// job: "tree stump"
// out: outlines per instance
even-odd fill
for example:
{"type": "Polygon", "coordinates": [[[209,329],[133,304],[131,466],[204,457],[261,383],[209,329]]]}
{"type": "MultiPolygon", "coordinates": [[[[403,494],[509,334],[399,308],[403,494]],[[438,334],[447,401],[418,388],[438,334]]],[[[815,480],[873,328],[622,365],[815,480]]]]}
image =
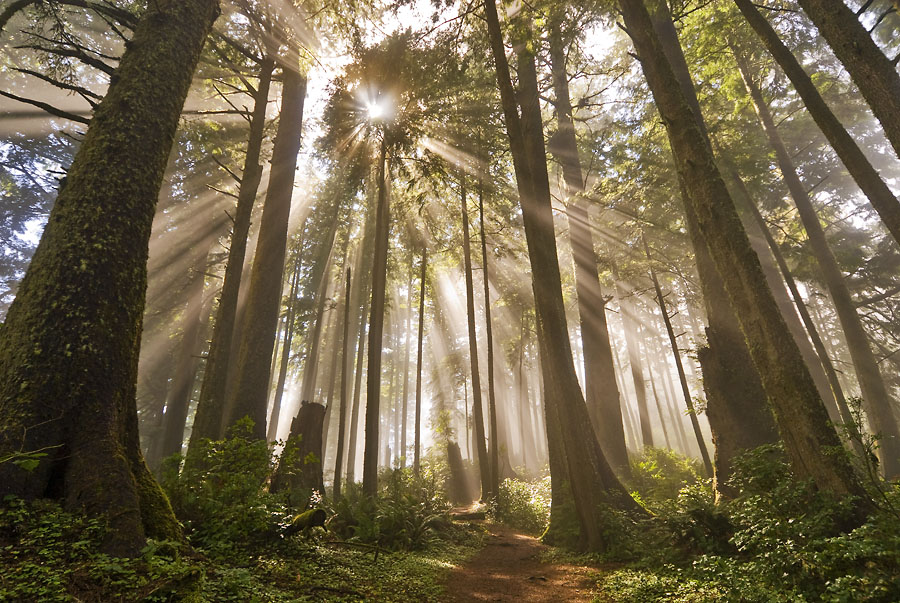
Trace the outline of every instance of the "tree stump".
{"type": "Polygon", "coordinates": [[[321,404],[303,401],[297,415],[292,422],[289,437],[270,487],[271,492],[306,490],[324,493],[323,469],[322,460],[323,425],[326,408],[321,404]]]}

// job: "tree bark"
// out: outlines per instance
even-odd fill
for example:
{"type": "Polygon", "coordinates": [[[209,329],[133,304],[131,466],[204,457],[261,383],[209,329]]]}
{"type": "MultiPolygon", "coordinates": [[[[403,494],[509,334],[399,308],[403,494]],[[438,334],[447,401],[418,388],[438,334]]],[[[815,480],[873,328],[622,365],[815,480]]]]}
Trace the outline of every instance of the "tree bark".
{"type": "Polygon", "coordinates": [[[273,149],[271,175],[261,221],[257,247],[252,269],[244,327],[242,333],[237,371],[238,377],[231,398],[228,427],[248,416],[253,422],[253,436],[263,440],[266,435],[266,416],[270,367],[281,299],[287,237],[294,178],[301,141],[303,109],[306,92],[306,77],[285,65],[284,70],[281,114],[273,149]]]}
{"type": "Polygon", "coordinates": [[[834,304],[845,337],[860,387],[867,418],[874,433],[880,435],[878,454],[885,475],[889,480],[900,475],[900,432],[892,410],[894,402],[888,392],[864,328],[854,305],[843,274],[832,253],[817,213],[802,183],[791,158],[776,128],[774,120],[759,88],[750,76],[749,68],[741,55],[734,51],[738,66],[761,125],[774,152],[783,178],[797,209],[822,277],[834,304]]]}
{"type": "Polygon", "coordinates": [[[62,500],[68,508],[108,517],[105,551],[115,555],[137,555],[146,537],[177,539],[182,534],[166,499],[146,467],[139,448],[135,397],[137,363],[145,296],[148,244],[157,198],[183,105],[206,37],[220,9],[216,0],[159,1],[148,8],[139,22],[61,188],[40,243],[6,317],[0,340],[0,454],[47,452],[33,471],[27,471],[10,461],[0,464],[0,492],[29,499],[47,497],[62,500]]]}
{"type": "Polygon", "coordinates": [[[650,267],[650,274],[662,316],[673,354],[685,403],[688,410],[691,423],[707,476],[713,476],[713,470],[708,451],[701,431],[697,414],[694,408],[679,350],[677,341],[666,306],[664,298],[652,261],[648,244],[642,234],[644,248],[650,267]]]}
{"type": "MultiPolygon", "coordinates": [[[[474,433],[481,486],[481,500],[487,501],[498,493],[494,487],[494,478],[485,440],[485,429],[476,332],[476,326],[469,226],[465,182],[464,176],[460,182],[461,200],[461,213],[463,237],[464,270],[466,293],[467,324],[470,362],[470,374],[473,396],[472,410],[474,427],[474,433]]],[[[492,441],[493,446],[497,443],[492,441]]]]}
{"type": "Polygon", "coordinates": [[[275,61],[267,57],[260,65],[259,82],[256,90],[244,165],[235,212],[227,263],[199,398],[190,440],[191,445],[202,439],[219,439],[222,433],[231,351],[234,339],[238,300],[247,246],[252,211],[257,195],[262,173],[260,161],[269,91],[275,61]]]}
{"type": "Polygon", "coordinates": [[[900,157],[900,76],[895,62],[886,57],[860,22],[856,14],[841,0],[798,0],[801,6],[844,66],[880,123],[896,154],[900,157]]]}
{"type": "Polygon", "coordinates": [[[421,418],[423,351],[424,320],[427,264],[427,246],[423,241],[420,277],[420,281],[417,335],[416,385],[415,417],[414,436],[414,473],[420,476],[421,436],[421,418]]]}
{"type": "Polygon", "coordinates": [[[374,497],[377,491],[378,450],[380,419],[380,399],[382,363],[382,346],[385,312],[385,297],[387,273],[387,262],[390,228],[390,218],[389,201],[387,196],[386,139],[382,136],[378,176],[378,192],[375,227],[375,247],[373,256],[372,283],[369,326],[364,450],[363,465],[363,494],[374,497]]]}
{"type": "Polygon", "coordinates": [[[702,117],[694,112],[664,51],[642,0],[620,0],[620,6],[648,83],[666,127],[682,188],[691,192],[688,198],[711,256],[722,279],[775,414],[795,476],[799,479],[812,479],[818,488],[838,495],[858,497],[846,523],[848,527],[862,522],[873,505],[845,456],[822,454],[822,450],[841,446],[837,434],[829,423],[825,408],[799,352],[778,310],[715,162],[702,123],[702,117]]]}
{"type": "Polygon", "coordinates": [[[296,307],[300,273],[302,241],[298,243],[296,250],[296,256],[292,273],[292,278],[286,305],[287,315],[285,319],[284,336],[280,361],[272,408],[269,419],[267,431],[267,441],[272,442],[276,440],[280,419],[281,409],[286,382],[296,318],[296,307]]]}
{"type": "Polygon", "coordinates": [[[339,412],[338,440],[335,456],[335,463],[333,487],[333,497],[336,501],[341,499],[341,493],[343,462],[343,456],[345,444],[347,416],[347,406],[349,390],[349,377],[348,373],[349,361],[349,346],[351,295],[351,268],[347,266],[346,273],[343,326],[341,338],[341,378],[339,412]]]}
{"type": "MultiPolygon", "coordinates": [[[[759,36],[767,49],[790,80],[810,114],[857,184],[866,196],[895,240],[900,244],[900,203],[882,179],[859,147],[828,106],[816,88],[812,80],[766,19],[761,15],[750,0],[734,0],[746,19],[759,36]]],[[[893,120],[900,119],[894,114],[893,120]]]]}
{"type": "MultiPolygon", "coordinates": [[[[689,199],[690,191],[679,181],[685,212],[685,220],[693,249],[708,322],[706,333],[707,346],[697,351],[704,377],[704,389],[707,399],[707,413],[715,446],[715,484],[718,495],[727,495],[726,484],[730,476],[731,458],[741,450],[777,440],[777,435],[760,376],[753,364],[751,355],[725,288],[700,227],[697,215],[689,199]]],[[[702,136],[707,139],[705,126],[688,67],[666,2],[655,0],[648,6],[654,33],[658,36],[662,52],[668,61],[689,107],[694,113],[702,136]]]]}
{"type": "Polygon", "coordinates": [[[620,395],[616,383],[606,315],[606,303],[600,286],[596,255],[588,211],[583,198],[584,184],[575,134],[566,66],[566,56],[559,20],[553,20],[550,26],[549,45],[553,86],[556,100],[558,130],[554,137],[556,141],[552,150],[562,165],[567,194],[566,209],[575,268],[576,293],[579,312],[585,376],[585,398],[591,420],[603,450],[613,467],[622,475],[630,474],[620,402],[620,395]]]}
{"type": "Polygon", "coordinates": [[[297,415],[292,421],[290,435],[270,487],[270,492],[314,490],[324,495],[322,434],[325,409],[323,405],[303,401],[297,415]]]}
{"type": "MultiPolygon", "coordinates": [[[[592,551],[605,548],[603,503],[622,509],[638,511],[639,507],[620,483],[605,458],[593,430],[574,367],[566,323],[550,199],[549,183],[534,54],[526,44],[516,45],[519,82],[518,98],[513,88],[494,0],[485,0],[484,4],[490,40],[523,215],[528,251],[531,264],[536,311],[543,349],[542,355],[545,395],[545,411],[549,420],[557,420],[563,437],[557,450],[568,469],[569,486],[574,500],[584,546],[592,551]]],[[[556,445],[548,438],[548,446],[556,445]]]]}

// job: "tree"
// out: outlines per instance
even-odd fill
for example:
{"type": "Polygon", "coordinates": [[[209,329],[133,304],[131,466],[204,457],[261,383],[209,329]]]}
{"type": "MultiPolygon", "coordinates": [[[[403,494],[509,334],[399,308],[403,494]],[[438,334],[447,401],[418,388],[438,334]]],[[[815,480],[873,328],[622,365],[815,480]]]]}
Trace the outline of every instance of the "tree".
{"type": "MultiPolygon", "coordinates": [[[[498,486],[497,476],[493,472],[493,463],[489,460],[485,438],[485,427],[476,333],[474,297],[468,212],[466,196],[465,179],[463,176],[460,183],[460,197],[463,239],[464,271],[466,291],[466,308],[471,378],[473,397],[473,416],[477,456],[482,488],[482,500],[488,500],[497,494],[498,486]]],[[[491,446],[496,449],[496,442],[492,438],[491,446]]]]}
{"type": "Polygon", "coordinates": [[[266,415],[270,374],[270,365],[274,347],[281,295],[285,255],[294,178],[300,146],[304,102],[306,94],[306,76],[295,66],[283,64],[284,75],[281,114],[274,145],[270,180],[260,225],[259,239],[251,273],[247,314],[240,344],[239,361],[236,369],[238,378],[230,398],[227,426],[233,425],[245,416],[254,421],[253,436],[262,439],[266,437],[266,415]]]}
{"type": "Polygon", "coordinates": [[[566,207],[575,268],[576,289],[583,346],[586,403],[601,446],[615,469],[625,475],[630,473],[621,412],[620,396],[616,383],[606,315],[606,301],[601,290],[595,249],[589,214],[583,197],[584,185],[576,137],[566,64],[566,51],[559,15],[551,20],[548,39],[558,128],[551,149],[561,163],[568,197],[566,207]]]}
{"type": "Polygon", "coordinates": [[[799,4],[815,25],[846,69],[881,125],[896,153],[900,158],[900,75],[897,70],[897,59],[890,60],[877,45],[868,31],[863,27],[856,14],[841,0],[799,0],[799,4]]]}
{"type": "Polygon", "coordinates": [[[146,467],[139,448],[135,399],[137,360],[146,287],[147,244],[159,189],[182,109],[205,38],[220,10],[216,0],[160,1],[147,7],[62,185],[42,240],[7,316],[0,338],[0,458],[13,452],[46,453],[32,472],[10,462],[0,464],[1,492],[28,498],[47,496],[63,500],[69,507],[108,517],[107,551],[113,554],[137,554],[147,536],[178,539],[180,530],[166,499],[146,467]]]}
{"type": "Polygon", "coordinates": [[[800,479],[811,479],[819,489],[841,496],[855,496],[857,503],[847,519],[847,526],[858,525],[873,506],[844,455],[822,455],[820,450],[839,449],[840,442],[828,419],[824,406],[800,354],[781,317],[716,164],[704,132],[701,116],[693,110],[663,49],[643,0],[620,0],[620,7],[648,83],[667,130],[678,174],[684,188],[691,191],[689,207],[696,213],[698,225],[724,284],[775,414],[795,475],[800,479]]]}
{"type": "Polygon", "coordinates": [[[749,0],[734,0],[747,21],[756,32],[769,52],[790,80],[807,109],[851,175],[870,202],[895,240],[900,244],[900,202],[888,187],[862,151],[834,114],[821,96],[812,80],[788,48],[780,39],[777,33],[749,0]]]}
{"type": "Polygon", "coordinates": [[[228,257],[221,292],[219,298],[212,335],[191,436],[191,445],[204,438],[215,439],[221,437],[226,399],[226,388],[240,288],[253,207],[257,195],[262,172],[260,159],[270,84],[275,65],[274,60],[267,58],[259,64],[259,76],[254,96],[254,107],[250,119],[248,140],[240,187],[236,204],[228,257]]]}
{"type": "Polygon", "coordinates": [[[587,548],[598,551],[604,548],[602,502],[630,511],[638,508],[616,477],[603,454],[591,425],[584,399],[575,373],[567,329],[550,202],[549,182],[535,63],[534,49],[528,45],[535,40],[520,39],[516,41],[519,86],[518,95],[513,87],[504,47],[502,32],[494,0],[485,0],[484,5],[489,37],[523,215],[529,257],[531,262],[535,303],[541,347],[541,363],[545,389],[545,409],[548,427],[548,444],[556,453],[557,469],[565,466],[568,476],[550,473],[558,486],[571,491],[579,521],[582,541],[587,548]],[[563,477],[563,485],[556,480],[563,477]]]}
{"type": "Polygon", "coordinates": [[[789,153],[776,128],[774,119],[763,97],[762,92],[750,74],[750,68],[743,56],[733,48],[740,72],[761,125],[775,154],[781,173],[796,207],[823,279],[834,303],[857,375],[867,416],[874,432],[881,435],[879,455],[884,473],[890,479],[900,473],[900,433],[892,411],[892,401],[879,370],[878,365],[841,270],[830,248],[818,215],[794,165],[789,153]]]}

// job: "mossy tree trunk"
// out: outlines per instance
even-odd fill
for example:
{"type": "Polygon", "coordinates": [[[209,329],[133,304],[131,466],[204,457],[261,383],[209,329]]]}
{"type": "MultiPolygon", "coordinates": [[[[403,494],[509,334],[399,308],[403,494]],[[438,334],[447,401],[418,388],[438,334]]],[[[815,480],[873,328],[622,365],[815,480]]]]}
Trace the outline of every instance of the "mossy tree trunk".
{"type": "MultiPolygon", "coordinates": [[[[693,249],[707,317],[706,346],[697,351],[704,378],[704,389],[707,400],[707,414],[714,442],[714,482],[718,495],[728,495],[726,484],[731,474],[732,458],[742,450],[777,441],[777,434],[759,372],[754,367],[751,356],[725,288],[700,227],[697,214],[690,199],[691,190],[680,180],[681,197],[684,205],[686,225],[693,249]]],[[[648,4],[652,27],[659,40],[662,52],[669,63],[689,107],[693,111],[705,142],[709,145],[700,107],[667,3],[661,0],[654,0],[648,4]]]]}
{"type": "Polygon", "coordinates": [[[282,106],[273,150],[271,173],[259,231],[257,247],[252,269],[244,327],[242,331],[237,366],[237,378],[234,389],[230,395],[227,428],[246,416],[253,420],[253,436],[259,439],[266,438],[266,415],[271,365],[281,299],[289,219],[297,159],[300,148],[303,112],[307,80],[294,66],[285,65],[283,69],[282,106]]]}
{"type": "Polygon", "coordinates": [[[192,444],[204,438],[217,439],[221,437],[232,345],[238,305],[238,298],[246,253],[252,212],[257,195],[262,174],[260,160],[270,85],[275,65],[272,59],[266,58],[260,63],[257,88],[255,93],[244,165],[235,211],[227,262],[212,335],[190,440],[192,444]]]}
{"type": "Polygon", "coordinates": [[[30,472],[10,462],[0,463],[0,492],[30,499],[44,497],[62,500],[67,507],[107,517],[106,551],[115,554],[137,554],[147,537],[180,538],[180,529],[166,499],[146,467],[139,447],[135,396],[138,354],[146,289],[148,245],[157,198],[181,112],[204,41],[220,9],[217,0],[160,1],[151,4],[139,22],[66,177],[33,260],[6,318],[0,341],[0,454],[45,451],[48,455],[30,472]]]}
{"type": "Polygon", "coordinates": [[[847,458],[839,454],[822,454],[840,448],[840,440],[829,422],[825,408],[800,354],[779,312],[716,164],[699,115],[695,113],[656,34],[648,11],[642,0],[620,0],[619,4],[646,78],[666,127],[682,188],[692,191],[689,199],[702,235],[724,284],[775,414],[795,474],[798,479],[810,479],[822,490],[841,496],[855,496],[857,501],[845,525],[849,526],[860,523],[872,508],[872,503],[856,476],[847,458]]]}

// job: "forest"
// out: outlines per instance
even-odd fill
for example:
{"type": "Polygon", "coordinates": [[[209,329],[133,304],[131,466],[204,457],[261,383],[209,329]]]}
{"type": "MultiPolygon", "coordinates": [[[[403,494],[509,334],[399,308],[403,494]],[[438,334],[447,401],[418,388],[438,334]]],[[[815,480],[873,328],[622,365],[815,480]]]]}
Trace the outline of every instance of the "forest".
{"type": "Polygon", "coordinates": [[[898,602],[900,592],[900,1],[890,0],[0,0],[0,573],[0,602],[312,601],[898,602]]]}

